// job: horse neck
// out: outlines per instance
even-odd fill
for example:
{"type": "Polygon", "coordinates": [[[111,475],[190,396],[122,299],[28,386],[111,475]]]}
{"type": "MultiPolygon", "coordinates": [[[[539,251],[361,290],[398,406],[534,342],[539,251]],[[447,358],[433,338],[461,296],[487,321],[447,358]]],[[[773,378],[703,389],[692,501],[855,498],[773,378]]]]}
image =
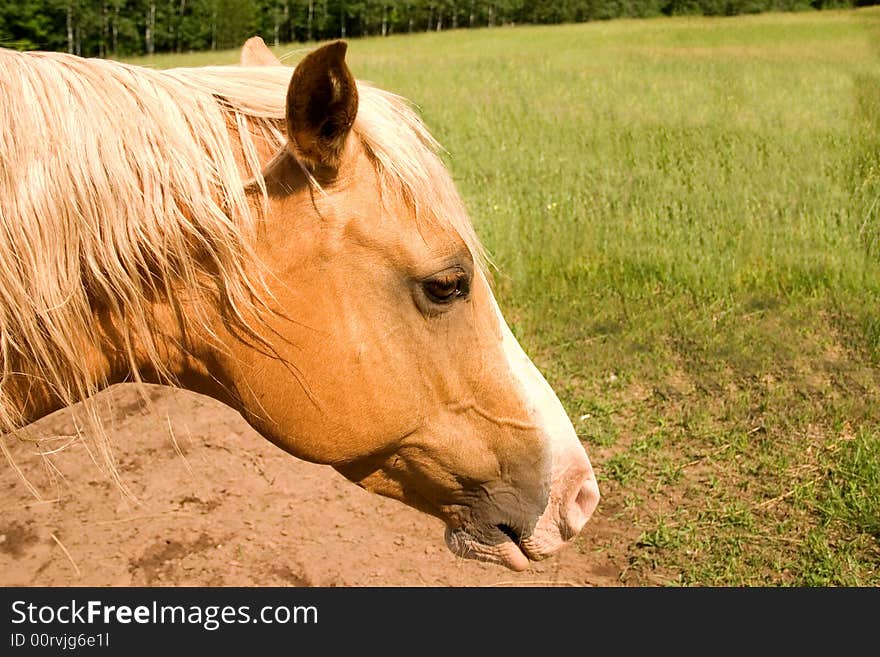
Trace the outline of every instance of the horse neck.
{"type": "Polygon", "coordinates": [[[124,329],[116,326],[100,311],[94,312],[95,331],[91,337],[76,340],[78,376],[71,374],[63,392],[48,383],[46,377],[24,362],[13,363],[12,374],[3,382],[2,393],[5,414],[12,424],[28,424],[56,411],[81,401],[114,384],[126,382],[138,382],[178,386],[207,394],[225,401],[225,393],[212,379],[204,362],[186,342],[194,337],[185,333],[180,316],[188,311],[185,306],[172,310],[171,304],[162,301],[152,304],[150,315],[153,320],[152,333],[150,337],[152,356],[148,356],[145,345],[130,336],[125,337],[124,329]],[[162,372],[153,365],[158,357],[162,365],[162,372]],[[77,384],[77,381],[88,381],[87,385],[77,384]]]}
{"type": "MultiPolygon", "coordinates": [[[[78,402],[114,384],[131,381],[175,386],[208,395],[228,404],[233,401],[233,395],[214,379],[210,372],[211,351],[210,344],[196,327],[188,326],[185,319],[192,309],[187,299],[177,299],[174,304],[167,300],[146,302],[150,307],[147,314],[151,319],[149,345],[143,343],[123,326],[116,326],[107,313],[97,309],[92,310],[94,331],[88,336],[74,336],[77,371],[61,382],[62,391],[48,382],[44,372],[24,359],[7,364],[0,394],[0,431],[35,421],[55,411],[78,402]],[[86,385],[77,385],[76,381],[87,381],[86,385]],[[161,372],[155,363],[161,363],[161,372]]],[[[227,122],[235,155],[245,177],[244,156],[234,118],[230,116],[227,122]]],[[[223,320],[215,310],[199,302],[199,310],[210,332],[215,328],[222,333],[223,320]]],[[[257,141],[257,150],[260,161],[264,165],[275,155],[270,146],[257,141]]],[[[254,211],[261,200],[254,197],[252,201],[254,211]]]]}

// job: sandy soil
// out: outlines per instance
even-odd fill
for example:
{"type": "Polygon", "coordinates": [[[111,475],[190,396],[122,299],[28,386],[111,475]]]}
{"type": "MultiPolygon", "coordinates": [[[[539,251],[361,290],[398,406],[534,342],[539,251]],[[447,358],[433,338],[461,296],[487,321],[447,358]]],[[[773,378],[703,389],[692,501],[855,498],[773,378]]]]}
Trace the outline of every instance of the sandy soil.
{"type": "MultiPolygon", "coordinates": [[[[6,463],[0,464],[0,488],[3,492],[0,520],[0,585],[51,586],[182,586],[431,586],[618,585],[626,553],[603,506],[579,538],[562,552],[522,573],[456,558],[444,547],[442,523],[396,502],[364,492],[327,467],[299,461],[262,439],[232,410],[208,398],[169,388],[147,387],[148,404],[132,385],[116,386],[98,396],[123,481],[135,498],[129,500],[96,464],[83,443],[75,442],[45,459],[35,456],[35,445],[16,441],[11,447],[16,458],[47,499],[39,502],[6,463]]],[[[75,432],[76,409],[68,409],[44,418],[29,428],[34,435],[54,437],[42,449],[57,449],[68,443],[75,432]]]]}

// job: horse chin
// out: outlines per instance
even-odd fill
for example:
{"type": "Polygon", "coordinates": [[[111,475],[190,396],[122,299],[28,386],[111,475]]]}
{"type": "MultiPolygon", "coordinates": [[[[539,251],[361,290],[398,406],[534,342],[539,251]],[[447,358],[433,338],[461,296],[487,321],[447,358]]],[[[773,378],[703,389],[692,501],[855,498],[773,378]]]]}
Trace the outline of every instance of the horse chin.
{"type": "Polygon", "coordinates": [[[464,558],[501,565],[518,572],[528,569],[530,564],[529,558],[518,545],[509,539],[498,544],[492,545],[480,542],[464,529],[454,529],[447,527],[445,534],[446,543],[451,552],[457,556],[464,558]]]}

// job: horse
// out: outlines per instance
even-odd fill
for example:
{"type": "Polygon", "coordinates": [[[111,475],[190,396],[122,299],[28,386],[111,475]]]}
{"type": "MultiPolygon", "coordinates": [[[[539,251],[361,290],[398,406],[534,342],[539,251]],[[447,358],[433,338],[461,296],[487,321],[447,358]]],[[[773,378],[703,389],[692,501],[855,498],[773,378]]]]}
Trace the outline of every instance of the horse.
{"type": "MultiPolygon", "coordinates": [[[[456,555],[522,570],[558,551],[582,530],[600,500],[592,465],[560,401],[509,330],[492,291],[489,262],[435,140],[407,99],[354,78],[345,60],[347,43],[334,41],[310,51],[295,68],[284,66],[257,36],[245,43],[238,65],[160,70],[60,53],[0,51],[0,423],[3,451],[12,459],[6,439],[41,416],[84,400],[113,384],[134,381],[173,386],[208,395],[237,410],[263,437],[297,458],[331,466],[354,484],[442,519],[446,543],[456,555]]],[[[106,445],[101,454],[112,473],[113,453],[106,445]]]]}

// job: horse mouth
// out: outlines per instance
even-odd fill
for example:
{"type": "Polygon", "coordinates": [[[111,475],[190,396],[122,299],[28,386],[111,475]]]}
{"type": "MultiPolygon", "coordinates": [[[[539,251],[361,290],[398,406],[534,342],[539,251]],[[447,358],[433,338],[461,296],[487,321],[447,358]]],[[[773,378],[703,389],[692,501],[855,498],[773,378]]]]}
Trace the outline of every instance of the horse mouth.
{"type": "Polygon", "coordinates": [[[459,557],[501,565],[515,571],[523,571],[529,568],[530,558],[517,532],[507,525],[502,524],[495,526],[493,534],[497,534],[499,538],[498,542],[489,543],[480,540],[463,528],[446,528],[445,535],[446,544],[452,553],[459,557]]]}

